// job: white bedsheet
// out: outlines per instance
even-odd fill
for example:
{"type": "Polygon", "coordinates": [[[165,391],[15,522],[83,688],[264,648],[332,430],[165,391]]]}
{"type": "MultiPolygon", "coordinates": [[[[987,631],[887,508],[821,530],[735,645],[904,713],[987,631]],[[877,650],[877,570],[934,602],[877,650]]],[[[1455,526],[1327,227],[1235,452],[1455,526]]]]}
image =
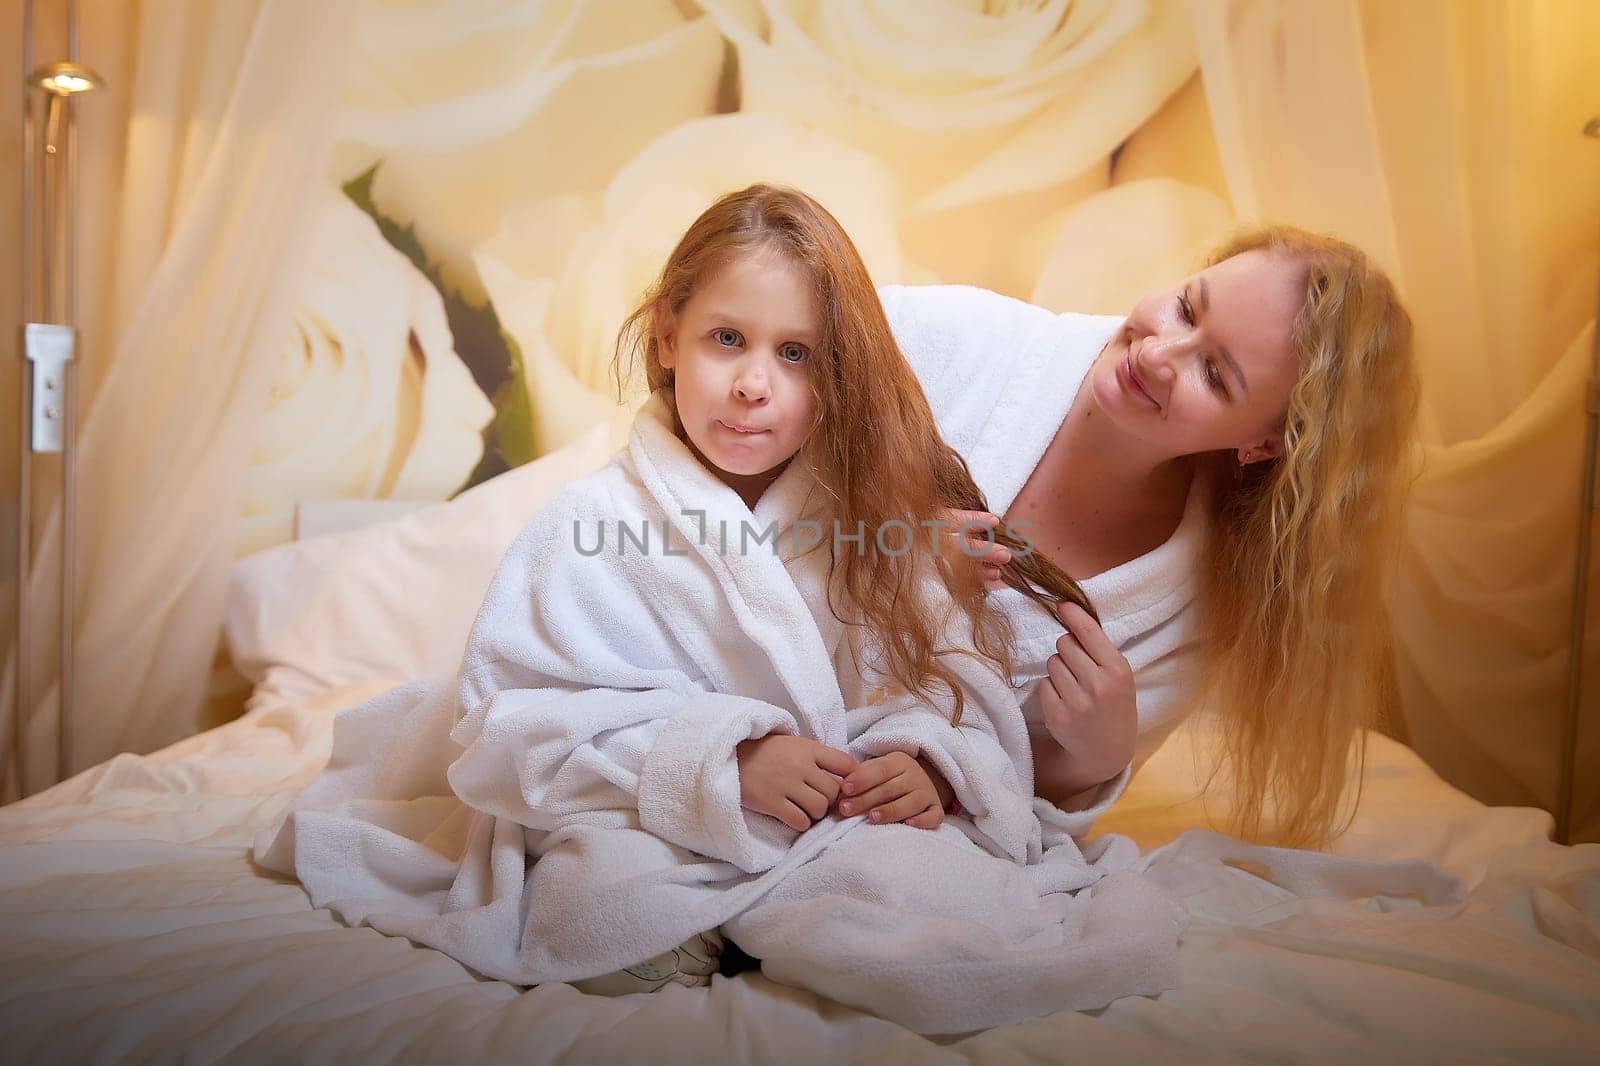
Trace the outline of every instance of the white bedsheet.
{"type": "MultiPolygon", "coordinates": [[[[754,974],[624,999],[589,998],[562,984],[528,990],[481,979],[443,955],[312,910],[300,885],[261,873],[247,859],[250,842],[326,759],[332,712],[386,687],[370,684],[329,693],[310,704],[261,706],[243,719],[145,757],[122,756],[0,813],[0,1061],[308,1061],[867,1062],[1248,1060],[1594,1061],[1600,1053],[1600,846],[1561,848],[1548,842],[1549,816],[1534,810],[1483,807],[1440,781],[1407,748],[1374,737],[1362,812],[1335,851],[1372,858],[1427,858],[1465,879],[1468,900],[1453,908],[1297,900],[1244,870],[1231,890],[1188,900],[1196,915],[1179,948],[1180,986],[1156,998],[1127,998],[1093,1014],[1060,1014],[1025,1025],[934,1041],[754,974]]],[[[1203,823],[1186,733],[1181,732],[1145,767],[1103,825],[1152,847],[1203,823]]]]}

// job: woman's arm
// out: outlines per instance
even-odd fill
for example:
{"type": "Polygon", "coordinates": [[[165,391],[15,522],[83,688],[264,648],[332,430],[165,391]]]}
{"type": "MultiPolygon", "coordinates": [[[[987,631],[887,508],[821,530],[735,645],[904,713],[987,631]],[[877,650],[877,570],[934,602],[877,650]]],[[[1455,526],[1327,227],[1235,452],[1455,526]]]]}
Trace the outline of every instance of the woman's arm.
{"type": "Polygon", "coordinates": [[[1076,809],[1071,801],[1115,778],[1118,772],[1103,776],[1094,771],[1087,771],[1072,758],[1072,754],[1048,734],[1031,737],[1035,776],[1035,791],[1038,796],[1058,808],[1069,811],[1076,809]]]}
{"type": "Polygon", "coordinates": [[[1090,615],[1076,604],[1062,603],[1057,613],[1068,632],[1057,641],[1057,652],[1046,662],[1047,676],[1038,683],[1036,693],[1047,734],[1032,738],[1036,794],[1062,810],[1071,810],[1067,802],[1121,775],[1132,762],[1138,735],[1138,715],[1135,680],[1131,666],[1090,615]]]}

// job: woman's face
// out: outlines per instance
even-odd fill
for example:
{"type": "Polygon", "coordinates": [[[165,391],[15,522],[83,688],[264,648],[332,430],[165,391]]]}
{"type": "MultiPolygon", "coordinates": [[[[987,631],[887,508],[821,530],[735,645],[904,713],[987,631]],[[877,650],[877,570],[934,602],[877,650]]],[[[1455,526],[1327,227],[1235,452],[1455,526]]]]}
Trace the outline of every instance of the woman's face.
{"type": "Polygon", "coordinates": [[[1288,400],[1300,367],[1291,343],[1292,323],[1304,299],[1304,269],[1297,261],[1259,249],[1239,254],[1139,301],[1090,370],[1096,404],[1121,429],[1164,458],[1233,449],[1245,463],[1281,454],[1281,436],[1288,400]]]}

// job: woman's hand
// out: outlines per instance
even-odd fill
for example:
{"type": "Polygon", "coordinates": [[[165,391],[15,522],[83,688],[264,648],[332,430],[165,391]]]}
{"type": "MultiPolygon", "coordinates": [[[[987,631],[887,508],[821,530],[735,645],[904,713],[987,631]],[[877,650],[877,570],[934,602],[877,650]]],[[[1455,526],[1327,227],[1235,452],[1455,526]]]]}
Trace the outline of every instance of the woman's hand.
{"type": "Polygon", "coordinates": [[[953,543],[946,547],[960,551],[979,562],[986,588],[992,591],[1005,586],[1000,574],[1002,567],[1012,559],[1009,550],[980,533],[973,524],[984,526],[992,530],[998,528],[1001,520],[997,515],[987,512],[950,509],[945,512],[945,518],[953,528],[946,535],[953,543]]]}
{"type": "Polygon", "coordinates": [[[868,810],[870,822],[882,824],[903,822],[916,828],[933,829],[941,823],[953,791],[940,773],[927,761],[904,752],[891,752],[882,756],[865,760],[843,782],[839,813],[845,817],[868,810]]]}
{"type": "Polygon", "coordinates": [[[772,733],[765,737],[743,741],[736,748],[742,807],[775,818],[797,831],[804,831],[825,815],[839,794],[841,779],[857,770],[859,763],[847,753],[806,738],[772,733]]]}
{"type": "Polygon", "coordinates": [[[1056,803],[1114,777],[1132,761],[1138,733],[1136,694],[1132,668],[1092,617],[1078,605],[1064,602],[1058,606],[1058,616],[1069,631],[1057,640],[1057,652],[1046,661],[1047,676],[1037,686],[1045,727],[1062,751],[1038,769],[1038,794],[1056,803]]]}

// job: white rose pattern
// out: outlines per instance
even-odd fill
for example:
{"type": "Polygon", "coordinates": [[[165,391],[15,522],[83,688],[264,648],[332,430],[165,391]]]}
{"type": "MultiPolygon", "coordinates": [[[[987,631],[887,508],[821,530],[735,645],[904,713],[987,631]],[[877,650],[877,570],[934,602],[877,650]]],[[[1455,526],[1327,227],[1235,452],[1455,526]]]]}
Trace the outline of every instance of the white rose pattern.
{"type": "Polygon", "coordinates": [[[758,181],[787,182],[810,192],[841,221],[879,283],[907,280],[893,223],[896,206],[894,181],[877,159],[796,123],[779,117],[735,113],[689,122],[663,135],[632,160],[598,196],[538,202],[505,216],[500,233],[476,249],[475,263],[506,328],[521,346],[526,362],[540,452],[557,448],[600,420],[612,423],[614,442],[621,446],[633,408],[645,398],[637,383],[623,408],[617,406],[612,369],[618,327],[642,296],[683,231],[716,197],[758,181]]]}
{"type": "Polygon", "coordinates": [[[474,298],[482,295],[470,266],[471,249],[496,231],[503,212],[521,202],[568,194],[592,194],[648,142],[676,125],[714,112],[724,63],[724,41],[709,17],[689,17],[671,0],[439,0],[429,4],[398,0],[370,6],[358,25],[356,76],[347,85],[341,117],[344,140],[335,163],[342,181],[380,162],[373,195],[385,214],[415,225],[429,257],[443,263],[446,281],[474,298]]]}
{"type": "Polygon", "coordinates": [[[427,278],[386,241],[373,221],[345,197],[330,191],[318,215],[308,269],[259,425],[246,485],[240,554],[290,539],[295,503],[312,499],[349,498],[436,500],[446,498],[464,484],[482,454],[482,433],[494,410],[455,352],[441,296],[427,278]]]}
{"type": "MultiPolygon", "coordinates": [[[[1191,15],[1183,0],[1062,0],[975,4],[957,0],[596,0],[371,0],[360,23],[355,72],[344,93],[337,181],[379,164],[371,195],[382,213],[410,226],[447,285],[491,306],[523,359],[536,452],[553,450],[596,422],[609,422],[620,445],[639,392],[618,405],[610,375],[616,330],[687,223],[717,195],[759,180],[793,184],[817,196],[842,219],[879,282],[958,282],[982,285],[1054,308],[1114,312],[1156,277],[1185,269],[1233,220],[1213,181],[1179,181],[1214,144],[1198,85],[1191,15]]],[[[286,538],[293,502],[315,496],[444,498],[457,489],[483,456],[480,433],[493,414],[457,355],[435,290],[351,203],[332,207],[283,372],[263,420],[242,551],[286,538]]]]}
{"type": "Polygon", "coordinates": [[[901,179],[910,211],[940,211],[1060,183],[1094,169],[1194,73],[1198,65],[1188,4],[1180,0],[1045,0],[977,5],[959,0],[743,0],[703,0],[739,52],[742,109],[798,118],[885,159],[901,179]]]}

